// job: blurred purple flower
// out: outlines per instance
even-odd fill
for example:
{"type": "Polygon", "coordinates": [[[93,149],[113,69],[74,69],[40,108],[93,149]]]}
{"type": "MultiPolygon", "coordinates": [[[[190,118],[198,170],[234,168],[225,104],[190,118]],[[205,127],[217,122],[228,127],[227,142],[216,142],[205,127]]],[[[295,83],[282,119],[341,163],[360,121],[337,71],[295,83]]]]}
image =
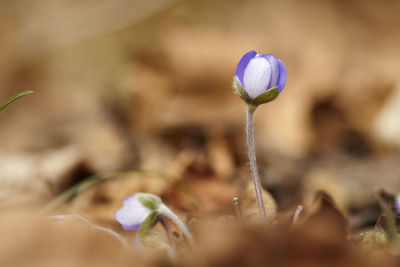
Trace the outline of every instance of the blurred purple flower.
{"type": "Polygon", "coordinates": [[[148,193],[137,193],[132,196],[123,199],[123,207],[114,213],[115,217],[125,230],[138,231],[140,235],[148,234],[161,218],[161,216],[169,219],[174,222],[187,238],[189,243],[193,246],[194,244],[194,240],[186,226],[162,201],[158,196],[148,193]]]}
{"type": "Polygon", "coordinates": [[[400,195],[399,193],[396,197],[395,204],[398,216],[399,214],[400,216],[400,195]]]}
{"type": "Polygon", "coordinates": [[[125,230],[132,230],[134,231],[139,230],[143,221],[151,214],[153,213],[153,210],[143,205],[135,195],[123,199],[123,207],[119,210],[114,213],[115,217],[125,230]]]}
{"type": "MultiPolygon", "coordinates": [[[[241,87],[252,101],[262,94],[275,87],[278,87],[278,93],[280,93],[284,87],[286,82],[286,69],[281,60],[277,58],[272,54],[266,54],[262,55],[254,51],[248,51],[241,59],[238,64],[236,71],[235,78],[239,83],[241,87]]],[[[235,90],[239,91],[236,87],[235,90]]]]}

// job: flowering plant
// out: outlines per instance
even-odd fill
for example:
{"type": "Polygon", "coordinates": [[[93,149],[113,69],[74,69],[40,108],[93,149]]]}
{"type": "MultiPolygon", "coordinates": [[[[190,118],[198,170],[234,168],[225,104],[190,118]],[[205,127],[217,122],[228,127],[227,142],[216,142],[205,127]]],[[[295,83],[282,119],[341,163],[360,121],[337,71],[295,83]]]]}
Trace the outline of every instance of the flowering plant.
{"type": "Polygon", "coordinates": [[[252,176],[254,184],[259,211],[261,219],[265,221],[266,217],[260,180],[257,166],[254,141],[253,132],[253,114],[258,105],[272,101],[276,98],[285,86],[287,73],[286,68],[280,59],[276,58],[273,54],[266,54],[262,55],[254,51],[249,51],[241,58],[237,66],[233,84],[234,91],[247,103],[247,119],[246,130],[248,149],[248,154],[252,176]]]}
{"type": "Polygon", "coordinates": [[[158,221],[161,221],[164,226],[165,222],[164,217],[168,218],[175,223],[185,236],[190,244],[193,245],[194,243],[192,236],[186,226],[162,201],[158,196],[147,193],[137,193],[132,196],[128,197],[123,200],[123,207],[114,213],[117,220],[122,226],[126,230],[139,231],[140,234],[146,234],[155,226],[158,221]]]}

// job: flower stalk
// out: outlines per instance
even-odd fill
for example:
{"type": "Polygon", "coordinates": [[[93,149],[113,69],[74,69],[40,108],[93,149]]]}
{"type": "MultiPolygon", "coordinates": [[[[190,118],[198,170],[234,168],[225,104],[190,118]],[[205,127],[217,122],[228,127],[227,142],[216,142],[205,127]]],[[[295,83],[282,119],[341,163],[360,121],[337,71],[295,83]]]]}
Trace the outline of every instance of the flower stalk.
{"type": "Polygon", "coordinates": [[[282,61],[272,54],[261,54],[252,50],[244,54],[240,60],[237,66],[233,83],[234,92],[247,104],[247,119],[246,130],[248,149],[248,154],[252,176],[254,184],[258,207],[261,220],[265,222],[267,218],[264,205],[262,193],[262,189],[258,172],[256,158],[253,133],[253,113],[259,105],[273,101],[281,92],[285,86],[287,73],[286,68],[282,61]]]}
{"type": "Polygon", "coordinates": [[[186,238],[191,246],[194,247],[195,245],[194,239],[186,226],[179,218],[179,217],[174,214],[166,205],[162,204],[159,208],[158,210],[160,213],[161,214],[170,219],[180,230],[186,238]]]}
{"type": "Polygon", "coordinates": [[[248,154],[250,165],[251,172],[254,185],[255,189],[257,203],[258,205],[259,213],[261,220],[265,222],[267,220],[264,203],[262,195],[262,189],[259,175],[257,165],[255,150],[253,128],[253,114],[256,107],[252,105],[247,105],[247,117],[246,130],[248,150],[248,154]]]}
{"type": "Polygon", "coordinates": [[[163,227],[166,232],[169,242],[171,246],[175,251],[176,249],[176,245],[172,231],[168,223],[162,215],[161,217],[160,215],[159,220],[163,227]]]}

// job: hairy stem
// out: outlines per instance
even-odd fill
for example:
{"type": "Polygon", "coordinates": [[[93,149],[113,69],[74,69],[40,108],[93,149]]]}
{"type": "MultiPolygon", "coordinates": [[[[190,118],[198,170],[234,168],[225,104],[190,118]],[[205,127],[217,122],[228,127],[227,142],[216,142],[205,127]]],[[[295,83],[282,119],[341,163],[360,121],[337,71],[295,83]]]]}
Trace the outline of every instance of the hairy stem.
{"type": "Polygon", "coordinates": [[[159,220],[164,228],[167,234],[168,239],[170,244],[173,249],[176,249],[176,246],[173,234],[170,227],[168,223],[162,215],[161,217],[160,215],[159,220]]]}
{"type": "Polygon", "coordinates": [[[168,217],[182,232],[188,241],[191,246],[194,247],[195,245],[194,239],[186,226],[179,218],[179,217],[174,214],[166,205],[163,205],[158,209],[160,213],[166,217],[168,217]]]}
{"type": "Polygon", "coordinates": [[[254,106],[248,104],[247,109],[247,120],[246,129],[248,149],[248,154],[250,165],[251,172],[254,184],[257,202],[259,210],[260,217],[262,221],[266,222],[266,215],[264,205],[260,180],[258,172],[256,158],[254,141],[253,132],[253,115],[255,108],[254,106]]]}
{"type": "Polygon", "coordinates": [[[161,215],[159,218],[159,220],[164,228],[167,234],[168,239],[171,246],[172,247],[166,247],[166,251],[171,260],[171,261],[175,266],[177,263],[177,259],[175,251],[176,251],[176,245],[172,231],[168,223],[165,218],[161,215]]]}

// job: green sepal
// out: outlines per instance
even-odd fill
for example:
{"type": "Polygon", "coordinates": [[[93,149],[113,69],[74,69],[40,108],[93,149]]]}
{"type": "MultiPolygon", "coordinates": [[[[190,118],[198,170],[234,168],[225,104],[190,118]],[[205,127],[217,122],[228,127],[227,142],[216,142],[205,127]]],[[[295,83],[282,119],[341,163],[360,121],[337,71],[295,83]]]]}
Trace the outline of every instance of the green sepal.
{"type": "Polygon", "coordinates": [[[139,240],[143,245],[156,249],[163,249],[167,247],[169,247],[169,245],[166,239],[160,233],[156,232],[147,232],[149,233],[139,234],[139,240]]]}
{"type": "Polygon", "coordinates": [[[155,211],[151,213],[150,213],[142,222],[138,232],[140,233],[138,234],[145,234],[149,232],[155,225],[158,221],[159,217],[159,213],[155,211]]]}
{"type": "Polygon", "coordinates": [[[247,93],[246,93],[242,87],[240,82],[237,76],[234,77],[233,86],[235,93],[247,103],[248,103],[252,100],[251,99],[247,93]]]}
{"type": "Polygon", "coordinates": [[[272,101],[279,95],[279,90],[277,86],[273,87],[265,92],[261,94],[254,99],[251,99],[250,97],[243,88],[237,76],[234,77],[233,86],[234,90],[237,95],[241,98],[248,104],[252,106],[257,107],[258,105],[272,101]]]}
{"type": "Polygon", "coordinates": [[[251,104],[256,105],[262,104],[265,103],[272,101],[279,95],[279,90],[276,86],[272,88],[261,94],[254,99],[251,104]]]}
{"type": "Polygon", "coordinates": [[[136,193],[135,196],[140,202],[143,205],[148,208],[152,210],[157,210],[159,206],[162,202],[160,198],[157,196],[152,194],[146,193],[136,193]]]}

